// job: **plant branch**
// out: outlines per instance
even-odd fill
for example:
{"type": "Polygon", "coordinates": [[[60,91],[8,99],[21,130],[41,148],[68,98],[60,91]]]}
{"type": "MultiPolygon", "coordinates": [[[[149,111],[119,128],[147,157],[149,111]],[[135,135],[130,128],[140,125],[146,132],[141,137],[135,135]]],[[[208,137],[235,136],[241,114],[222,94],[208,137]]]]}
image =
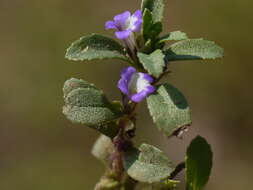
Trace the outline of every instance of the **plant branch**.
{"type": "Polygon", "coordinates": [[[175,169],[171,174],[169,178],[170,179],[174,179],[184,168],[185,170],[185,162],[182,162],[178,164],[175,169]]]}

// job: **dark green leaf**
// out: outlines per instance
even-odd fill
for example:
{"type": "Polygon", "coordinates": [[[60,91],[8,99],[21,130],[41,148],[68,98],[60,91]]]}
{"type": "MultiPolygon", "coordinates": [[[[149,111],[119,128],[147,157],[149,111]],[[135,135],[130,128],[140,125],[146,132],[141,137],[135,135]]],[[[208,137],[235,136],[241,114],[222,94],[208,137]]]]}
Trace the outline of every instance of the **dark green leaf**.
{"type": "Polygon", "coordinates": [[[197,136],[191,143],[187,150],[186,163],[186,190],[199,190],[203,189],[203,188],[208,181],[211,172],[212,164],[212,158],[213,156],[210,145],[207,142],[203,137],[197,136]]]}
{"type": "Polygon", "coordinates": [[[201,39],[187,39],[189,40],[180,41],[172,45],[165,51],[166,59],[166,60],[170,61],[187,60],[209,59],[211,59],[219,58],[223,57],[223,49],[214,43],[214,42],[201,39]]]}
{"type": "Polygon", "coordinates": [[[93,128],[110,137],[112,137],[117,134],[118,128],[112,123],[122,115],[117,108],[110,102],[106,98],[101,90],[97,89],[94,85],[82,80],[75,79],[71,79],[66,82],[63,89],[65,94],[65,105],[63,109],[63,113],[67,116],[67,118],[73,122],[78,123],[84,124],[93,128]]]}
{"type": "Polygon", "coordinates": [[[147,40],[145,44],[140,51],[140,52],[147,53],[148,54],[154,52],[152,50],[153,46],[152,48],[153,42],[153,40],[152,42],[150,38],[149,40],[147,40]]]}
{"type": "Polygon", "coordinates": [[[160,38],[159,43],[163,43],[168,41],[172,41],[185,40],[189,38],[187,37],[186,33],[179,31],[173,31],[175,32],[171,32],[164,36],[160,38]]]}
{"type": "Polygon", "coordinates": [[[170,176],[171,173],[174,169],[171,162],[164,153],[155,147],[150,145],[144,144],[142,144],[139,149],[140,150],[133,148],[124,154],[124,166],[129,176],[138,181],[142,182],[151,183],[158,182],[170,176]]]}
{"type": "Polygon", "coordinates": [[[154,122],[157,126],[160,129],[169,136],[173,135],[176,131],[181,129],[182,128],[191,124],[191,120],[190,111],[188,104],[185,98],[181,92],[177,89],[171,85],[166,83],[167,84],[160,85],[157,90],[156,94],[151,94],[147,99],[148,106],[149,110],[154,122]]]}
{"type": "Polygon", "coordinates": [[[152,15],[154,23],[159,22],[161,22],[163,18],[163,15],[165,3],[164,0],[143,0],[142,3],[142,10],[144,13],[145,9],[151,10],[149,11],[152,12],[153,16],[152,15]]]}
{"type": "Polygon", "coordinates": [[[150,29],[153,24],[152,19],[152,13],[147,9],[146,8],[143,14],[143,23],[142,34],[145,40],[149,39],[149,35],[150,29]]]}
{"type": "Polygon", "coordinates": [[[70,60],[77,61],[91,60],[100,59],[107,59],[111,58],[115,59],[119,59],[128,61],[128,59],[125,55],[124,49],[119,43],[112,39],[108,37],[102,35],[94,34],[90,34],[92,35],[85,36],[76,41],[67,49],[66,58],[70,60]]]}
{"type": "Polygon", "coordinates": [[[165,65],[164,59],[165,55],[163,54],[161,50],[156,50],[156,51],[149,55],[142,53],[138,53],[138,56],[140,61],[144,67],[148,72],[150,74],[156,77],[157,78],[163,73],[163,69],[165,65]]]}
{"type": "Polygon", "coordinates": [[[152,19],[152,13],[149,11],[151,10],[145,9],[143,16],[143,28],[142,33],[145,40],[146,42],[148,39],[152,39],[152,40],[156,38],[162,31],[162,24],[163,23],[159,22],[154,23],[152,19]]]}

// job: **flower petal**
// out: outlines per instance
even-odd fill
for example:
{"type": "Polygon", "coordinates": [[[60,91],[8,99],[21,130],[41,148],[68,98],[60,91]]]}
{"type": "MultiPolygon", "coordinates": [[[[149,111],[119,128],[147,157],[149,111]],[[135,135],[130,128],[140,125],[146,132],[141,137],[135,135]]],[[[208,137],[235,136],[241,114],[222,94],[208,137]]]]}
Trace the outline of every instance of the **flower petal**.
{"type": "Polygon", "coordinates": [[[123,31],[119,31],[115,32],[115,34],[117,38],[122,40],[127,38],[131,35],[132,31],[130,30],[127,30],[123,31]]]}
{"type": "Polygon", "coordinates": [[[123,78],[127,80],[130,80],[133,73],[134,74],[136,71],[137,70],[133,67],[130,66],[122,70],[121,74],[121,78],[123,78]]]}
{"type": "Polygon", "coordinates": [[[143,100],[143,98],[144,100],[147,95],[146,91],[144,90],[141,92],[133,95],[129,98],[134,102],[139,102],[143,100]]]}
{"type": "Polygon", "coordinates": [[[128,81],[122,78],[118,81],[118,86],[117,84],[118,88],[122,91],[121,92],[127,95],[129,94],[128,87],[128,81]]]}
{"type": "Polygon", "coordinates": [[[108,29],[116,29],[117,30],[118,29],[117,26],[116,26],[114,21],[108,21],[105,23],[105,27],[108,31],[108,29]]]}
{"type": "Polygon", "coordinates": [[[151,85],[147,87],[146,90],[147,95],[154,93],[156,89],[154,86],[151,85]]]}
{"type": "Polygon", "coordinates": [[[143,90],[139,93],[131,95],[130,99],[135,102],[139,102],[146,98],[148,95],[153,93],[154,91],[155,93],[156,88],[153,86],[152,85],[148,86],[145,90],[143,90]]]}
{"type": "Polygon", "coordinates": [[[123,30],[124,29],[126,25],[126,21],[128,20],[131,15],[132,14],[128,11],[126,11],[120,14],[115,16],[114,19],[115,23],[120,30],[123,30]]]}
{"type": "Polygon", "coordinates": [[[142,11],[140,10],[136,10],[136,11],[133,15],[133,16],[138,18],[138,19],[142,20],[142,11]]]}
{"type": "Polygon", "coordinates": [[[121,73],[121,78],[118,83],[118,87],[124,94],[129,95],[129,88],[128,90],[129,83],[131,79],[133,74],[136,73],[136,69],[133,67],[128,67],[124,69],[123,70],[121,73]]]}
{"type": "Polygon", "coordinates": [[[154,81],[154,80],[149,74],[143,73],[143,78],[149,82],[149,83],[153,83],[154,81]]]}
{"type": "Polygon", "coordinates": [[[133,23],[131,23],[131,27],[132,31],[137,32],[139,32],[141,30],[141,26],[143,21],[142,17],[142,13],[141,10],[137,10],[131,17],[131,19],[133,23]]]}

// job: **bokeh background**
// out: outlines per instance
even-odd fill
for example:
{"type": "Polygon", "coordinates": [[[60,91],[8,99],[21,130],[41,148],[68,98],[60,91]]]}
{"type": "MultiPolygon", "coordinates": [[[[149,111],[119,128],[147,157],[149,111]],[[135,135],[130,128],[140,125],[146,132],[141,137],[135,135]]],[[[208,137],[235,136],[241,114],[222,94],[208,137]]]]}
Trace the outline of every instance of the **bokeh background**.
{"type": "MultiPolygon", "coordinates": [[[[0,190],[90,190],[103,173],[103,165],[90,155],[90,150],[99,133],[83,126],[70,123],[62,114],[62,86],[65,80],[72,77],[81,78],[95,83],[98,87],[102,88],[111,99],[119,99],[120,95],[116,85],[120,71],[126,64],[119,61],[71,62],[64,59],[65,50],[72,42],[81,36],[92,32],[113,35],[113,33],[104,30],[104,22],[112,18],[115,14],[128,10],[134,11],[139,8],[140,0],[71,0],[0,0],[0,93],[0,190]]],[[[213,61],[180,62],[171,64],[172,73],[166,80],[178,87],[186,96],[192,108],[193,124],[191,129],[185,136],[184,140],[166,138],[154,127],[143,102],[138,120],[137,143],[145,142],[154,144],[166,152],[171,159],[176,163],[183,160],[186,148],[192,138],[199,134],[207,138],[214,150],[214,165],[212,175],[205,190],[223,189],[236,190],[250,189],[253,184],[252,178],[253,164],[253,126],[253,100],[252,76],[253,66],[251,59],[253,39],[253,14],[252,9],[253,1],[247,0],[205,0],[169,0],[167,4],[164,22],[166,31],[180,30],[185,32],[192,38],[202,37],[216,42],[225,49],[225,58],[213,61]]]]}

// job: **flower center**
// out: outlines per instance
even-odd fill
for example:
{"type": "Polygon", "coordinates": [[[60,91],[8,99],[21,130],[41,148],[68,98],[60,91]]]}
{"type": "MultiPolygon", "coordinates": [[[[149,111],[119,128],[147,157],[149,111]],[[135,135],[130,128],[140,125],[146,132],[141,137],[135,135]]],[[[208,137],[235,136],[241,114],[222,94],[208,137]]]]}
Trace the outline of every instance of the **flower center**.
{"type": "Polygon", "coordinates": [[[135,94],[141,92],[141,91],[146,89],[147,86],[149,86],[149,82],[144,78],[142,73],[134,73],[132,76],[128,85],[128,87],[130,94],[135,94]]]}
{"type": "Polygon", "coordinates": [[[137,23],[138,18],[134,16],[130,16],[126,21],[124,28],[126,30],[131,29],[129,30],[134,30],[136,26],[135,25],[136,21],[137,23]]]}

